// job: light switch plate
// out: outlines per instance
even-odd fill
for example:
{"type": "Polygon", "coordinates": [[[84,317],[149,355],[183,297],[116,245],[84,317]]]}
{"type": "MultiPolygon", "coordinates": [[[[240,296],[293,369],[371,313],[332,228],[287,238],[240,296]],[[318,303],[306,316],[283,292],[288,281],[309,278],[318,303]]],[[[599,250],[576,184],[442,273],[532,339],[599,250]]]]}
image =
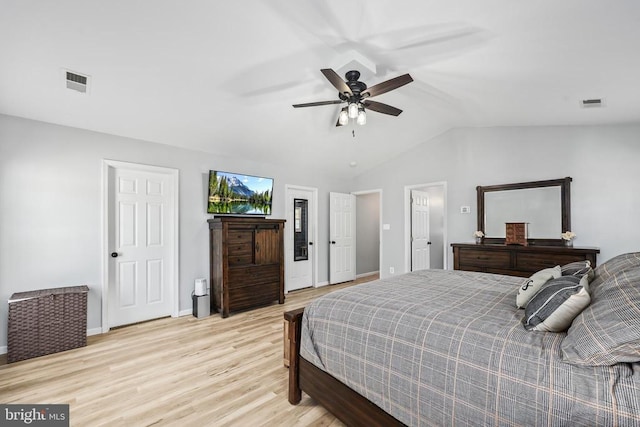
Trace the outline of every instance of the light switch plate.
{"type": "Polygon", "coordinates": [[[465,214],[469,214],[471,211],[470,206],[461,206],[460,209],[460,213],[465,214]]]}

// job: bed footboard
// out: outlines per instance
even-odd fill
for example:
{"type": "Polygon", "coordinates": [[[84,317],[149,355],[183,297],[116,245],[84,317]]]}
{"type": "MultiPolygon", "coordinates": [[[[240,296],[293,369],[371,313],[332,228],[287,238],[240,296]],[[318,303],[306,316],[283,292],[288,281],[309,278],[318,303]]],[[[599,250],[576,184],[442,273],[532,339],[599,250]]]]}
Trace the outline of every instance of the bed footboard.
{"type": "Polygon", "coordinates": [[[288,364],[289,368],[288,395],[288,401],[292,404],[298,404],[301,399],[301,390],[299,385],[300,347],[301,325],[304,308],[284,312],[284,318],[286,325],[288,344],[284,344],[288,346],[288,364]]]}
{"type": "Polygon", "coordinates": [[[301,324],[304,308],[285,312],[284,317],[287,331],[289,371],[289,382],[288,401],[294,405],[300,403],[302,390],[347,425],[374,427],[382,427],[405,426],[368,400],[311,363],[300,357],[301,324]]]}

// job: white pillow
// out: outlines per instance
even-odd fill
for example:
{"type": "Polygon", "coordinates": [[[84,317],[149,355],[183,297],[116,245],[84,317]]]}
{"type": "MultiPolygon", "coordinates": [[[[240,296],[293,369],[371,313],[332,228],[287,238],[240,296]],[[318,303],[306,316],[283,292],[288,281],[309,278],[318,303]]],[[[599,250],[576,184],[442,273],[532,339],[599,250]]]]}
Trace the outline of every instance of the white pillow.
{"type": "Polygon", "coordinates": [[[526,329],[530,330],[552,332],[559,332],[566,331],[571,325],[574,319],[589,305],[591,300],[588,289],[588,276],[584,275],[581,279],[574,276],[566,276],[548,281],[543,287],[531,300],[526,308],[523,322],[526,329]]]}
{"type": "Polygon", "coordinates": [[[528,303],[547,281],[551,279],[561,277],[561,268],[559,265],[552,268],[546,268],[535,273],[528,279],[524,281],[519,290],[516,299],[516,306],[519,308],[525,308],[528,303]]]}

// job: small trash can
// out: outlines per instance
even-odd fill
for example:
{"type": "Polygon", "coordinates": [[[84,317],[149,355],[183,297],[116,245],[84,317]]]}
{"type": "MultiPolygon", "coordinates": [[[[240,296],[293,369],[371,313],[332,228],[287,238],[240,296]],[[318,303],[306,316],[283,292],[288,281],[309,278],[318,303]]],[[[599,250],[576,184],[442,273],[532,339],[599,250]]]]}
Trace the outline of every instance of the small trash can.
{"type": "Polygon", "coordinates": [[[198,295],[192,294],[192,299],[193,305],[192,312],[194,317],[199,318],[204,318],[210,315],[210,295],[198,295]]]}

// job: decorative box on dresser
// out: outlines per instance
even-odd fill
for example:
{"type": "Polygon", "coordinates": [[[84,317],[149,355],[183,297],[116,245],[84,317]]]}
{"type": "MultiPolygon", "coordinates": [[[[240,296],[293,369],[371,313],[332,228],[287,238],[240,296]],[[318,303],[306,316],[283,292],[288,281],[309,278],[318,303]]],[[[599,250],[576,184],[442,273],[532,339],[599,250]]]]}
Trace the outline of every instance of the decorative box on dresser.
{"type": "Polygon", "coordinates": [[[452,243],[454,259],[454,270],[476,271],[526,277],[542,269],[581,260],[590,260],[592,268],[596,266],[596,257],[600,250],[592,247],[539,246],[533,245],[524,246],[518,245],[492,244],[452,243]]]}
{"type": "Polygon", "coordinates": [[[280,304],[284,303],[284,220],[259,218],[222,216],[208,220],[210,241],[210,282],[212,286],[212,309],[220,311],[223,317],[228,317],[230,311],[243,310],[272,303],[277,300],[280,304]]]}

